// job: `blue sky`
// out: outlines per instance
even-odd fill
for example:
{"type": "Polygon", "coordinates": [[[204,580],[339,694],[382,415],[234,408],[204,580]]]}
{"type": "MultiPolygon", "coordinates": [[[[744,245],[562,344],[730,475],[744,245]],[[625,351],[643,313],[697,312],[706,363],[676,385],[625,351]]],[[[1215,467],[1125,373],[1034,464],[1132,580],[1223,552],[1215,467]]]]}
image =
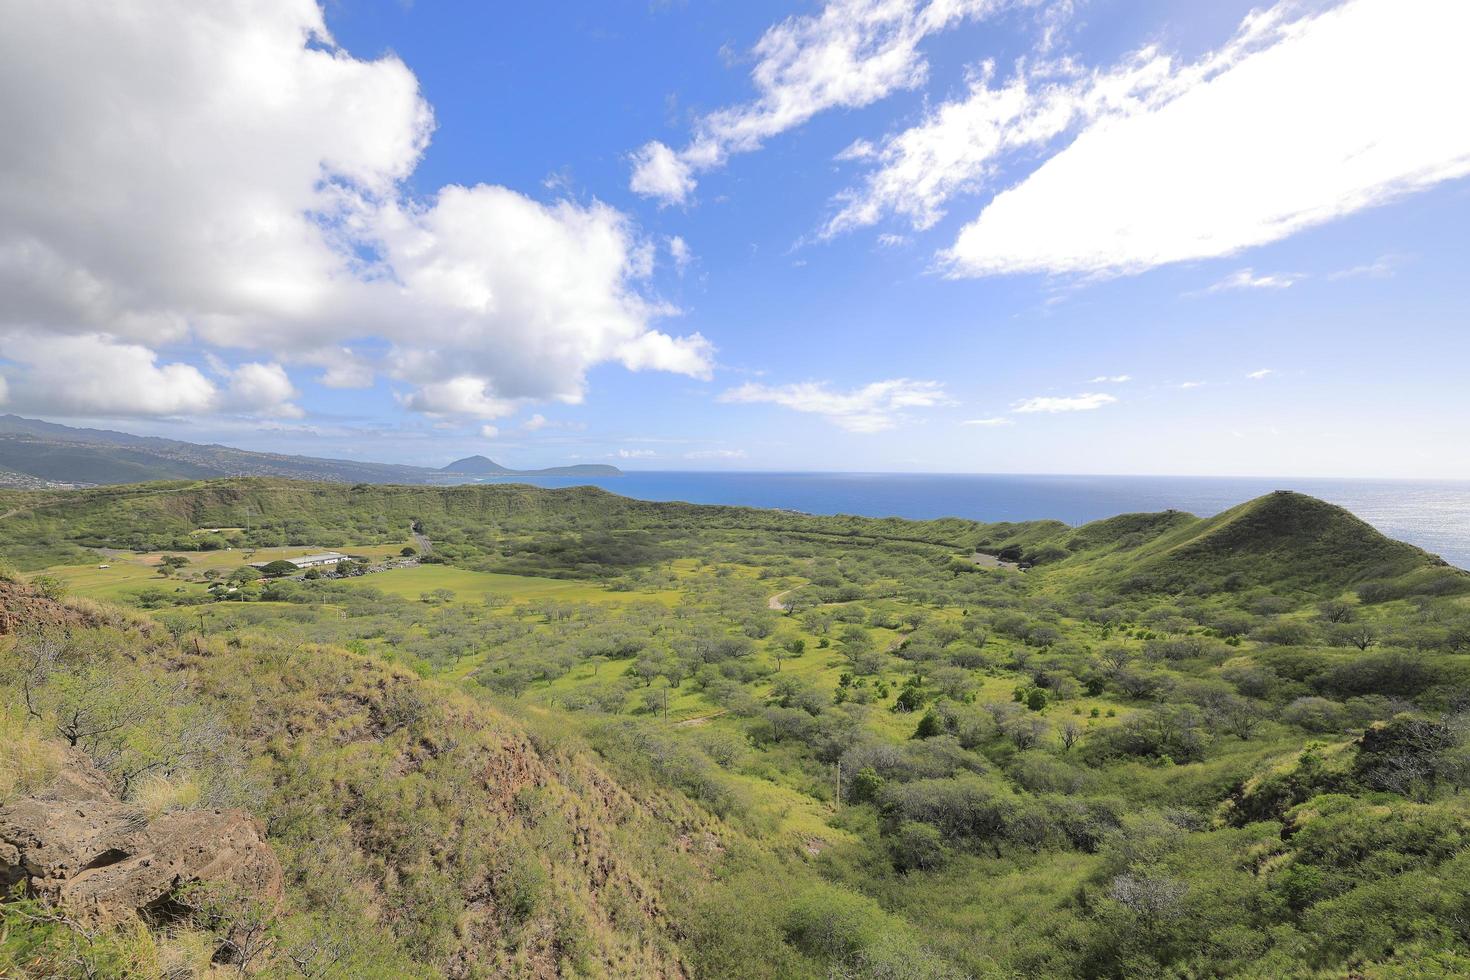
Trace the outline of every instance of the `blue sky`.
{"type": "Polygon", "coordinates": [[[829,0],[825,3],[617,2],[508,5],[392,0],[166,2],[130,14],[74,0],[23,2],[0,49],[0,345],[0,411],[257,449],[434,464],[476,451],[518,467],[588,460],[642,468],[1469,477],[1470,119],[1462,110],[1470,69],[1455,47],[1470,19],[1458,0],[1347,0],[1269,4],[1061,0],[829,0]]]}

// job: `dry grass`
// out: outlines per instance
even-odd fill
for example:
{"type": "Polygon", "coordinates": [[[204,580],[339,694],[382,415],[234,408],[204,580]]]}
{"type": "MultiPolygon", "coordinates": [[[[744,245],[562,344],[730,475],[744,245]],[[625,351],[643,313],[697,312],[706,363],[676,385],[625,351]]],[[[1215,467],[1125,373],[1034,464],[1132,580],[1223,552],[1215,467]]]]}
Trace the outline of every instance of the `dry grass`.
{"type": "Polygon", "coordinates": [[[131,796],[131,802],[143,809],[151,820],[168,811],[190,809],[198,805],[201,795],[200,785],[190,776],[182,775],[174,777],[156,776],[147,779],[137,786],[131,796]]]}
{"type": "Polygon", "coordinates": [[[10,709],[0,708],[0,803],[37,791],[47,785],[62,768],[63,754],[59,744],[46,738],[43,729],[20,712],[10,709]]]}

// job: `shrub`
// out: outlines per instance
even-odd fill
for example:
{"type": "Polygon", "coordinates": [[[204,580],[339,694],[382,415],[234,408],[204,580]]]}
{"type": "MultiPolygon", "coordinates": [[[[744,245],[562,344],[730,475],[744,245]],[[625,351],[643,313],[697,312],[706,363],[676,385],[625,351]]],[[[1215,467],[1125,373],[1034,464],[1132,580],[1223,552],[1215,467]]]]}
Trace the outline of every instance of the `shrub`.
{"type": "Polygon", "coordinates": [[[902,822],[889,839],[889,848],[895,869],[901,871],[932,871],[942,867],[950,858],[950,849],[946,846],[938,829],[929,824],[913,821],[902,822]]]}

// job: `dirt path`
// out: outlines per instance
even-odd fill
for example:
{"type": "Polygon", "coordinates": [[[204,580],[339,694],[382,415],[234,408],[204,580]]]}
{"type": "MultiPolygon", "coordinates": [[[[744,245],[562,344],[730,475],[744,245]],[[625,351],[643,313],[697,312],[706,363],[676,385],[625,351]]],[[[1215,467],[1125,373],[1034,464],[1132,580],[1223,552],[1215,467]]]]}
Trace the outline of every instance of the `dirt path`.
{"type": "Polygon", "coordinates": [[[410,530],[420,557],[432,554],[432,544],[429,538],[424,534],[415,529],[415,525],[411,525],[410,530]]]}
{"type": "Polygon", "coordinates": [[[675,723],[674,727],[696,727],[704,725],[708,723],[713,719],[726,713],[726,709],[721,709],[707,715],[689,718],[675,723]]]}
{"type": "Polygon", "coordinates": [[[781,600],[787,595],[795,589],[788,589],[771,596],[768,600],[768,609],[778,611],[784,610],[781,600]]]}
{"type": "Polygon", "coordinates": [[[975,552],[970,557],[970,561],[980,567],[992,569],[1013,570],[1018,570],[1017,563],[1003,561],[991,555],[975,552]]]}

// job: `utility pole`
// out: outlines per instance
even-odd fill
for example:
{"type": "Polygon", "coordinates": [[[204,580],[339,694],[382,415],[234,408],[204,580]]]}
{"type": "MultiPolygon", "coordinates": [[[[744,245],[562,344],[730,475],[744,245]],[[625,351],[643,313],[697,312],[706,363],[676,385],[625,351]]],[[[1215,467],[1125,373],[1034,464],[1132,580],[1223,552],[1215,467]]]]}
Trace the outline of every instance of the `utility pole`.
{"type": "Polygon", "coordinates": [[[841,764],[840,759],[835,763],[835,770],[836,774],[835,781],[835,797],[837,807],[840,809],[842,798],[841,764]]]}

